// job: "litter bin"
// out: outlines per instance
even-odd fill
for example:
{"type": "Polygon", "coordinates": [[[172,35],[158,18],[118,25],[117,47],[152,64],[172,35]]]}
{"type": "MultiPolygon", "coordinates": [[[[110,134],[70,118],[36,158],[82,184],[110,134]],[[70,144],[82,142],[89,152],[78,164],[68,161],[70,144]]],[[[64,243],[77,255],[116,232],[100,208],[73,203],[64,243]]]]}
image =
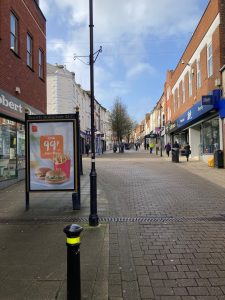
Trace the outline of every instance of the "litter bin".
{"type": "Polygon", "coordinates": [[[172,148],[172,162],[174,162],[179,163],[179,149],[177,148],[172,148]]]}
{"type": "Polygon", "coordinates": [[[216,150],[214,153],[214,166],[218,168],[223,168],[224,166],[223,151],[221,150],[216,150]]]}

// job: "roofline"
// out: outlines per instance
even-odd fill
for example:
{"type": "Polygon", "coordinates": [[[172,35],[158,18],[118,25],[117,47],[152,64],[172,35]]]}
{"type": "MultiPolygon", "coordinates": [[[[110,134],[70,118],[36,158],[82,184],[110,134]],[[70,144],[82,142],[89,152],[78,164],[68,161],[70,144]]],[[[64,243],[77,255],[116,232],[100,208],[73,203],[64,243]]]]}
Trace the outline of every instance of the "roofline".
{"type": "Polygon", "coordinates": [[[195,34],[205,14],[210,4],[211,0],[209,0],[209,1],[199,21],[190,39],[189,40],[189,41],[180,58],[177,64],[175,69],[171,71],[175,72],[179,65],[180,65],[180,61],[181,62],[184,55],[191,42],[192,41],[195,34]]]}

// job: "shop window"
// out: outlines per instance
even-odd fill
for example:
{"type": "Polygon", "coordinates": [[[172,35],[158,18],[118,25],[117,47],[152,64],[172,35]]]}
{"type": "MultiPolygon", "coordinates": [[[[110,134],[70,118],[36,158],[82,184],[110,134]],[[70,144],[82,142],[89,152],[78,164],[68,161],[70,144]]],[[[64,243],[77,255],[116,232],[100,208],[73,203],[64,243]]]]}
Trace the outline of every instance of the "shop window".
{"type": "Polygon", "coordinates": [[[16,178],[18,173],[18,169],[26,167],[25,166],[25,133],[23,125],[4,118],[0,118],[0,181],[7,179],[16,178]]]}
{"type": "Polygon", "coordinates": [[[220,145],[219,144],[219,120],[217,119],[213,119],[207,121],[202,124],[202,128],[203,150],[203,154],[210,154],[214,153],[215,150],[219,149],[220,145]]]}
{"type": "Polygon", "coordinates": [[[25,126],[23,124],[17,123],[17,164],[18,170],[20,169],[24,169],[25,167],[25,126]]]}
{"type": "Polygon", "coordinates": [[[18,53],[18,20],[16,16],[12,13],[11,12],[10,19],[10,46],[11,50],[13,50],[17,55],[18,53]]]}

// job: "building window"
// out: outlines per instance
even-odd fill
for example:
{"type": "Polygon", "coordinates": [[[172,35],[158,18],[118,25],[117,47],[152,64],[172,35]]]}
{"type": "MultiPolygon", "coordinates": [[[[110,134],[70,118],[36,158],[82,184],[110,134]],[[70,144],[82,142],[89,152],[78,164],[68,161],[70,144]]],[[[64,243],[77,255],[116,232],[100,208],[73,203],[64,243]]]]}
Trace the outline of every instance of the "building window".
{"type": "Polygon", "coordinates": [[[28,33],[27,36],[27,64],[31,69],[33,66],[33,41],[30,35],[28,33]]]}
{"type": "Polygon", "coordinates": [[[220,145],[219,144],[219,119],[215,118],[216,119],[209,120],[203,123],[202,126],[202,138],[203,154],[210,154],[214,153],[215,150],[219,149],[220,145]]]}
{"type": "Polygon", "coordinates": [[[192,74],[190,70],[189,73],[189,97],[192,96],[192,74]]]}
{"type": "Polygon", "coordinates": [[[16,16],[12,13],[11,12],[10,19],[10,47],[14,52],[18,54],[18,20],[16,16]]]}
{"type": "Polygon", "coordinates": [[[44,54],[42,50],[40,48],[39,51],[39,76],[42,80],[44,77],[44,54]]]}
{"type": "Polygon", "coordinates": [[[182,84],[182,94],[183,104],[185,101],[185,83],[183,79],[182,84]]]}
{"type": "Polygon", "coordinates": [[[0,181],[10,179],[17,178],[19,170],[25,169],[25,127],[23,124],[14,122],[14,121],[4,118],[0,118],[0,181]]]}
{"type": "Polygon", "coordinates": [[[212,52],[212,44],[209,44],[207,48],[207,61],[208,73],[208,77],[209,77],[213,75],[213,67],[212,52]]]}
{"type": "Polygon", "coordinates": [[[177,92],[177,107],[179,110],[180,106],[180,90],[178,87],[177,92]]]}
{"type": "Polygon", "coordinates": [[[201,75],[200,64],[200,60],[197,60],[197,88],[198,90],[201,86],[201,75]]]}

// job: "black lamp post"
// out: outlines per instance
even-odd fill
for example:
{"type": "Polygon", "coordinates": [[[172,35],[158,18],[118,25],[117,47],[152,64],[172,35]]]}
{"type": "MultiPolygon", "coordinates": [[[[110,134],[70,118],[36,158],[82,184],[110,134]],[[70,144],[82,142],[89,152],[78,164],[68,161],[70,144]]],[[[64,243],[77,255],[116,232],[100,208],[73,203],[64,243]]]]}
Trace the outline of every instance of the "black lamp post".
{"type": "Polygon", "coordinates": [[[90,26],[89,24],[90,30],[90,81],[91,103],[91,162],[90,183],[90,206],[89,225],[92,226],[97,226],[99,221],[98,219],[97,210],[97,175],[95,167],[95,136],[94,115],[94,63],[93,42],[93,26],[94,28],[93,21],[93,1],[89,0],[89,12],[90,26]]]}

